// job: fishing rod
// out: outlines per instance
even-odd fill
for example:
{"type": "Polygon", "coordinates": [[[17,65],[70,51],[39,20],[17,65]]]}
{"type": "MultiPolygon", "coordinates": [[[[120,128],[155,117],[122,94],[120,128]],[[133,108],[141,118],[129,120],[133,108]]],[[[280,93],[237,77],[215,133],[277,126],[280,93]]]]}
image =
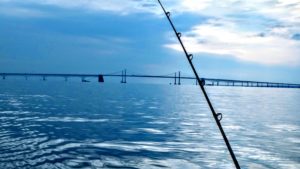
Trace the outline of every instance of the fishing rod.
{"type": "Polygon", "coordinates": [[[229,141],[223,129],[221,122],[222,118],[222,114],[220,113],[216,113],[212,104],[210,100],[204,87],[205,83],[205,80],[201,80],[198,74],[192,61],[193,57],[193,55],[188,53],[181,39],[181,35],[183,35],[179,32],[178,32],[171,19],[171,13],[166,11],[163,5],[160,0],[158,0],[158,4],[159,3],[167,18],[173,30],[176,35],[179,42],[181,46],[182,47],[188,61],[196,77],[196,78],[201,90],[205,97],[206,101],[208,104],[213,116],[220,131],[222,135],[224,141],[230,154],[236,169],[240,169],[240,167],[235,155],[232,149],[229,141]]]}

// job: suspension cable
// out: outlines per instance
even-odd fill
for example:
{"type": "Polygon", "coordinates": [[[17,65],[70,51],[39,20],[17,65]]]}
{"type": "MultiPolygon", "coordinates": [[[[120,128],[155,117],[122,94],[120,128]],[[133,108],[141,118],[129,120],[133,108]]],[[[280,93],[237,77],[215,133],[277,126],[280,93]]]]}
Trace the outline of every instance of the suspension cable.
{"type": "Polygon", "coordinates": [[[213,116],[220,131],[222,135],[224,141],[230,154],[236,168],[236,169],[240,169],[240,167],[235,155],[231,147],[229,140],[228,140],[226,135],[221,124],[222,116],[222,114],[220,113],[216,113],[212,104],[210,100],[204,87],[205,83],[203,80],[201,80],[198,74],[192,61],[193,57],[193,55],[188,53],[181,39],[181,33],[177,31],[171,19],[171,13],[166,11],[163,5],[160,0],[158,0],[158,4],[159,3],[167,18],[173,30],[176,35],[179,42],[181,46],[182,47],[188,61],[195,75],[201,90],[208,104],[213,116]]]}

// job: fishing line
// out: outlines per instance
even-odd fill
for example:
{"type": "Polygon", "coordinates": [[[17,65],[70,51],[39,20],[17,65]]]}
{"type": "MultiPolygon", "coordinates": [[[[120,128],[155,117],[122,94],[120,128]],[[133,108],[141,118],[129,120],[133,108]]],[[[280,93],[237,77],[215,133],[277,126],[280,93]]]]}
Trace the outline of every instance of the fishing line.
{"type": "Polygon", "coordinates": [[[232,149],[229,141],[225,133],[221,124],[222,116],[222,114],[220,113],[216,113],[212,104],[210,100],[204,87],[205,83],[205,80],[201,80],[198,74],[192,61],[193,59],[193,55],[188,53],[181,39],[181,35],[183,35],[179,32],[178,32],[171,19],[171,13],[166,11],[163,5],[160,0],[158,0],[158,4],[159,3],[167,18],[173,30],[176,35],[179,42],[181,46],[182,47],[188,61],[196,77],[197,81],[204,96],[208,104],[213,116],[220,131],[222,135],[224,141],[230,154],[236,168],[239,169],[240,169],[240,167],[235,155],[232,149]]]}

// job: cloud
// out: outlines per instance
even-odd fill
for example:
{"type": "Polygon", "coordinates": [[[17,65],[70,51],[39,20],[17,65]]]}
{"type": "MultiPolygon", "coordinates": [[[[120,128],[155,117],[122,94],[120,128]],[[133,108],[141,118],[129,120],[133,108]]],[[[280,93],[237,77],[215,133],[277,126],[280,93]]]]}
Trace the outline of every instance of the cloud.
{"type": "MultiPolygon", "coordinates": [[[[216,54],[228,57],[233,57],[241,60],[270,65],[300,65],[299,53],[300,45],[299,46],[300,18],[300,0],[221,0],[162,0],[168,10],[177,15],[171,15],[174,17],[188,13],[195,15],[205,16],[211,18],[208,22],[192,26],[189,31],[183,32],[183,39],[190,51],[196,53],[209,53],[216,54]]],[[[122,15],[126,15],[142,13],[148,13],[157,16],[163,16],[162,11],[155,0],[54,0],[0,0],[0,4],[13,4],[17,6],[30,4],[52,6],[74,10],[79,10],[89,12],[108,12],[122,15]]],[[[0,8],[0,13],[34,16],[42,15],[38,9],[36,11],[16,8],[6,9],[0,8]]],[[[174,40],[172,43],[164,45],[179,52],[181,50],[174,40]]]]}
{"type": "MultiPolygon", "coordinates": [[[[162,11],[159,6],[157,0],[125,0],[127,1],[119,0],[25,0],[27,1],[21,0],[0,0],[0,3],[21,4],[30,4],[49,5],[63,8],[72,9],[77,9],[84,10],[88,12],[101,12],[105,11],[118,13],[122,15],[132,14],[139,13],[149,13],[157,15],[161,15],[162,11]]],[[[171,10],[179,13],[186,12],[197,12],[201,10],[206,8],[211,0],[167,0],[162,2],[171,10]]]]}
{"type": "MultiPolygon", "coordinates": [[[[193,53],[210,53],[225,57],[232,57],[240,60],[262,64],[271,65],[300,66],[300,43],[298,39],[300,30],[300,0],[280,0],[276,1],[264,0],[253,0],[249,1],[245,0],[224,0],[220,2],[212,0],[207,2],[207,5],[201,10],[189,10],[196,14],[209,16],[211,19],[204,23],[193,26],[190,30],[183,33],[183,39],[189,51],[193,53]]],[[[174,39],[173,43],[164,45],[177,51],[183,51],[174,39]]]]}
{"type": "MultiPolygon", "coordinates": [[[[246,31],[240,30],[236,24],[216,20],[212,20],[204,24],[193,27],[191,31],[184,33],[187,35],[182,37],[185,44],[188,50],[193,53],[207,53],[216,54],[225,57],[233,57],[240,60],[253,62],[255,63],[271,65],[281,65],[300,66],[300,42],[289,38],[286,34],[287,30],[279,30],[276,28],[265,33],[246,31]]],[[[182,51],[181,47],[175,42],[164,46],[178,51],[182,51]]]]}
{"type": "Polygon", "coordinates": [[[0,6],[0,14],[7,16],[14,17],[20,17],[24,18],[28,17],[32,18],[32,17],[36,18],[37,17],[45,17],[50,15],[46,12],[36,9],[27,8],[23,7],[15,6],[0,6]]]}
{"type": "MultiPolygon", "coordinates": [[[[166,8],[177,13],[185,13],[187,12],[197,14],[219,17],[224,15],[235,14],[239,12],[254,12],[269,16],[286,21],[296,22],[300,23],[299,19],[300,15],[298,11],[300,10],[300,0],[279,0],[275,1],[269,0],[221,0],[223,1],[215,0],[162,0],[163,4],[165,4],[166,8]]],[[[157,14],[162,14],[161,9],[160,9],[156,0],[127,0],[125,1],[117,0],[48,0],[0,0],[0,3],[21,4],[31,4],[50,5],[65,8],[71,8],[95,11],[106,11],[117,12],[121,14],[128,14],[142,12],[147,12],[157,14]]]]}
{"type": "Polygon", "coordinates": [[[15,4],[19,5],[21,4],[23,5],[32,4],[50,6],[52,6],[69,9],[73,9],[82,10],[88,12],[112,12],[117,13],[123,15],[127,15],[127,14],[143,12],[153,13],[155,6],[155,2],[154,4],[152,0],[127,0],[126,2],[118,0],[108,0],[110,1],[104,0],[25,0],[27,1],[19,0],[0,0],[0,4],[15,4]]]}

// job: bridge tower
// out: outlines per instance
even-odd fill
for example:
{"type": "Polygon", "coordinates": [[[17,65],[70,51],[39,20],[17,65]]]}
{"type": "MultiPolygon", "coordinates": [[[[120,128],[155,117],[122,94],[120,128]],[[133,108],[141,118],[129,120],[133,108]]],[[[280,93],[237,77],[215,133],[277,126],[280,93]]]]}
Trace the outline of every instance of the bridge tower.
{"type": "Polygon", "coordinates": [[[177,85],[177,73],[175,72],[174,85],[177,85]]]}
{"type": "Polygon", "coordinates": [[[122,78],[121,83],[125,83],[123,84],[127,83],[126,75],[127,76],[126,74],[127,72],[126,68],[125,70],[122,70],[122,75],[121,76],[122,78]]]}
{"type": "Polygon", "coordinates": [[[179,70],[178,75],[178,85],[181,85],[181,72],[179,70]]]}

